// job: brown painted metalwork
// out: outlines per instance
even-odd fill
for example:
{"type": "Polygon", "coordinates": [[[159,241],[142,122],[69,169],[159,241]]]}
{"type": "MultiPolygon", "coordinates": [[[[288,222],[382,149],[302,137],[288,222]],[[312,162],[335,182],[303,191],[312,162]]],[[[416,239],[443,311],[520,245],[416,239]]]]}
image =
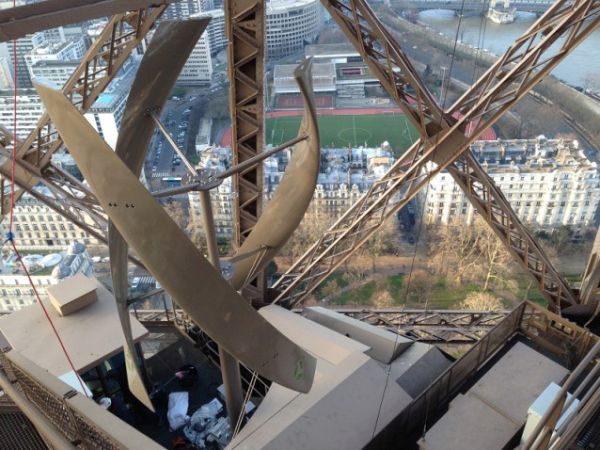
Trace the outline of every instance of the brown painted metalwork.
{"type": "MultiPolygon", "coordinates": [[[[382,179],[373,184],[367,193],[340,218],[273,286],[281,291],[275,301],[287,305],[297,304],[315,289],[317,285],[339,266],[378,229],[384,221],[407,203],[440,171],[456,163],[456,167],[448,169],[455,176],[466,166],[471,185],[466,193],[478,208],[485,219],[539,284],[542,292],[554,309],[576,303],[576,298],[511,209],[501,193],[483,171],[473,171],[479,166],[476,160],[463,153],[481,132],[490,126],[538,83],[583,40],[600,25],[600,3],[596,0],[583,0],[572,3],[565,0],[559,0],[519,38],[493,66],[447,111],[440,123],[442,130],[434,136],[429,133],[412,146],[394,165],[382,179]],[[470,122],[474,131],[468,136],[463,135],[463,131],[470,122]],[[460,114],[460,119],[450,119],[455,112],[460,114]]],[[[363,54],[369,55],[365,48],[384,48],[388,53],[385,61],[390,71],[407,65],[405,61],[393,56],[401,51],[386,33],[363,0],[334,1],[324,1],[326,8],[363,54]]],[[[419,100],[427,106],[417,108],[424,124],[428,121],[425,112],[434,110],[435,106],[426,95],[421,95],[419,100]]],[[[401,90],[410,81],[406,79],[392,86],[401,90]]],[[[377,76],[382,71],[373,63],[371,68],[377,76]]],[[[411,104],[400,104],[404,108],[409,108],[411,104]]],[[[392,94],[395,99],[401,96],[392,94]]]]}
{"type": "Polygon", "coordinates": [[[294,75],[304,101],[304,116],[298,132],[299,137],[307,137],[296,144],[284,175],[271,200],[234,257],[233,272],[230,283],[237,290],[241,289],[261,271],[272,260],[299,225],[313,197],[319,171],[320,155],[320,143],[316,112],[312,89],[311,64],[310,60],[306,60],[296,68],[294,75]]]}
{"type": "Polygon", "coordinates": [[[44,0],[46,1],[11,8],[0,11],[0,42],[23,37],[28,34],[47,29],[64,25],[125,12],[131,10],[171,3],[176,0],[44,0]]]}
{"type": "Polygon", "coordinates": [[[194,321],[222,347],[253,370],[273,381],[294,390],[308,392],[312,384],[316,363],[314,358],[271,325],[239,295],[206,259],[139,181],[63,94],[47,86],[36,84],[36,89],[83,175],[94,191],[100,203],[125,239],[136,252],[147,268],[194,321]]]}
{"type": "Polygon", "coordinates": [[[591,309],[593,310],[592,315],[595,316],[600,313],[600,229],[596,235],[590,254],[582,279],[580,291],[580,298],[582,304],[590,305],[591,309]]]}
{"type": "MultiPolygon", "coordinates": [[[[58,135],[48,115],[44,114],[38,122],[36,129],[31,132],[24,142],[19,142],[17,153],[16,183],[19,188],[16,192],[16,200],[26,191],[68,219],[88,233],[103,242],[107,243],[107,222],[104,214],[93,194],[73,177],[69,177],[51,164],[51,156],[62,146],[62,140],[58,135]],[[51,194],[47,195],[32,189],[40,182],[50,189],[51,194]]],[[[83,114],[88,110],[121,68],[131,52],[135,50],[164,11],[167,5],[162,2],[157,6],[153,6],[117,15],[112,18],[88,51],[77,68],[63,88],[63,92],[83,114]]],[[[11,180],[11,166],[9,152],[12,137],[9,131],[2,127],[0,131],[0,174],[6,179],[11,180]]],[[[2,216],[6,215],[10,208],[10,196],[3,195],[1,209],[2,216]]]]}
{"type": "Polygon", "coordinates": [[[12,393],[26,397],[19,404],[20,408],[34,423],[39,431],[46,436],[51,435],[49,442],[53,442],[53,448],[62,449],[74,448],[97,449],[127,449],[140,448],[154,450],[163,448],[137,430],[133,428],[86,396],[76,391],[66,384],[14,350],[2,349],[0,353],[0,384],[4,388],[8,387],[12,393]]]}
{"type": "Polygon", "coordinates": [[[490,358],[514,336],[519,336],[530,341],[532,345],[539,347],[552,354],[566,366],[575,366],[582,361],[598,342],[598,337],[593,334],[538,305],[524,301],[511,312],[460,358],[426,388],[389,426],[404,432],[416,429],[422,430],[428,419],[433,420],[427,413],[443,409],[448,403],[473,376],[488,362],[490,358]]]}
{"type": "MultiPolygon", "coordinates": [[[[232,125],[232,152],[234,165],[239,164],[263,151],[264,141],[264,72],[265,2],[258,0],[225,0],[225,32],[229,40],[228,51],[228,75],[230,82],[229,102],[232,125]]],[[[234,221],[233,240],[234,250],[240,248],[257,222],[263,207],[263,172],[262,165],[257,165],[233,177],[233,191],[236,195],[233,200],[234,221]]],[[[263,272],[258,272],[253,280],[249,283],[244,296],[251,299],[262,299],[265,287],[265,277],[263,272]]]]}
{"type": "MultiPolygon", "coordinates": [[[[372,308],[345,308],[333,310],[340,313],[375,326],[384,328],[401,336],[420,342],[436,344],[472,344],[484,336],[487,332],[507,315],[508,311],[473,311],[451,310],[420,310],[397,308],[376,309],[372,308]]],[[[186,337],[191,330],[193,323],[187,320],[182,310],[174,306],[170,307],[166,306],[162,309],[134,309],[135,317],[145,326],[151,330],[157,330],[167,327],[177,327],[186,337]]],[[[151,294],[146,294],[143,298],[152,298],[151,294]]],[[[293,311],[302,314],[301,308],[293,311]]],[[[197,329],[193,328],[193,333],[197,334],[197,329]]]]}

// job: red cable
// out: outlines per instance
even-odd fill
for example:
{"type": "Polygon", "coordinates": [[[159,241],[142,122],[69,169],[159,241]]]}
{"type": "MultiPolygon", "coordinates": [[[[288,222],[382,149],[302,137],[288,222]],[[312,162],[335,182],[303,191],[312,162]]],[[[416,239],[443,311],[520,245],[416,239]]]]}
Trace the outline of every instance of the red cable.
{"type": "MultiPolygon", "coordinates": [[[[13,111],[13,145],[12,154],[11,177],[11,206],[9,220],[9,238],[12,242],[13,232],[12,234],[13,226],[13,212],[15,200],[15,185],[16,163],[17,133],[17,55],[16,42],[16,38],[13,42],[13,86],[14,90],[13,111]]],[[[13,7],[16,7],[16,0],[13,0],[13,7]]]]}
{"type": "Polygon", "coordinates": [[[11,240],[12,247],[23,270],[26,275],[33,290],[38,303],[41,307],[47,320],[49,323],[55,335],[66,358],[70,367],[75,374],[82,388],[84,395],[88,395],[83,381],[77,372],[60,336],[44,304],[41,299],[28,271],[16,246],[14,240],[11,240]]]}
{"type": "MultiPolygon", "coordinates": [[[[15,186],[16,164],[17,140],[17,57],[16,40],[13,40],[13,77],[14,81],[13,122],[13,134],[12,138],[13,142],[12,157],[11,180],[11,204],[9,218],[9,227],[8,240],[11,244],[23,271],[26,275],[30,285],[33,290],[38,303],[41,307],[47,320],[51,327],[53,332],[57,339],[71,369],[76,376],[81,386],[84,395],[88,396],[86,388],[82,379],[76,370],[72,361],[56,328],[45,306],[42,301],[36,288],[17,248],[14,240],[13,227],[13,220],[15,201],[15,186]]],[[[13,7],[16,7],[16,0],[13,0],[13,7]]]]}

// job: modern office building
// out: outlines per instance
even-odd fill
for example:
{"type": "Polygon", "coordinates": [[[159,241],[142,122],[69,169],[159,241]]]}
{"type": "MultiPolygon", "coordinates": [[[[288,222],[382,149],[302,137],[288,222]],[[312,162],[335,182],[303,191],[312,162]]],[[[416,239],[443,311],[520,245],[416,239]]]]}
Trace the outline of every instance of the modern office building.
{"type": "MultiPolygon", "coordinates": [[[[17,92],[17,102],[18,106],[16,119],[17,125],[17,136],[24,139],[36,126],[39,119],[42,115],[44,110],[38,95],[34,89],[19,89],[17,92]]],[[[0,122],[12,129],[14,121],[14,98],[12,90],[0,91],[0,122]]]]}
{"type": "Polygon", "coordinates": [[[176,83],[183,85],[200,85],[210,83],[213,71],[210,45],[209,40],[204,32],[194,47],[194,48],[182,70],[176,83]]]}
{"type": "Polygon", "coordinates": [[[85,116],[88,121],[98,132],[110,146],[114,149],[117,141],[119,129],[126,105],[127,97],[127,92],[117,90],[113,92],[101,94],[92,107],[85,116]]]}
{"type": "Polygon", "coordinates": [[[206,11],[214,8],[212,0],[181,0],[171,4],[164,13],[163,18],[169,20],[182,19],[186,19],[202,11],[206,11]]]}
{"type": "Polygon", "coordinates": [[[46,41],[32,49],[25,57],[29,69],[31,65],[39,61],[79,61],[87,50],[87,39],[82,35],[79,37],[61,41],[46,41]]]}
{"type": "Polygon", "coordinates": [[[323,10],[319,1],[315,0],[272,0],[267,3],[266,30],[267,56],[276,58],[286,56],[303,49],[306,44],[310,44],[316,38],[324,23],[323,18],[323,10]]]}
{"type": "MultiPolygon", "coordinates": [[[[323,8],[318,0],[269,0],[266,5],[266,34],[267,56],[273,58],[280,58],[301,50],[305,45],[314,41],[323,25],[323,8]]],[[[207,29],[212,52],[214,53],[226,47],[227,41],[224,30],[225,22],[224,13],[222,9],[203,10],[198,16],[211,16],[212,20],[207,29]]]]}
{"type": "Polygon", "coordinates": [[[80,64],[77,60],[68,61],[56,60],[40,60],[28,66],[32,78],[39,78],[51,81],[52,82],[59,86],[63,86],[80,64]]]}
{"type": "Polygon", "coordinates": [[[195,15],[194,17],[211,17],[211,19],[204,34],[208,37],[211,53],[214,54],[222,50],[227,47],[228,41],[225,32],[225,14],[223,9],[211,9],[209,10],[204,10],[200,13],[195,15]]]}

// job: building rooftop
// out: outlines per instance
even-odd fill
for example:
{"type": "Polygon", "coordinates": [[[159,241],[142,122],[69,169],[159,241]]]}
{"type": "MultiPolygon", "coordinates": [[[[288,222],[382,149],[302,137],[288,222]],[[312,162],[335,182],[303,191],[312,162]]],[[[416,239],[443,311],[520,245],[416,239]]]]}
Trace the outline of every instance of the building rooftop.
{"type": "Polygon", "coordinates": [[[580,147],[577,140],[549,139],[541,136],[535,139],[526,139],[483,141],[478,141],[471,145],[471,150],[483,166],[498,171],[540,172],[567,171],[578,171],[584,169],[597,170],[597,163],[589,159],[580,147]]]}
{"type": "Polygon", "coordinates": [[[287,12],[288,9],[300,8],[312,4],[318,3],[317,0],[269,0],[267,3],[267,14],[271,14],[282,13],[287,12]]]}
{"type": "Polygon", "coordinates": [[[319,44],[307,45],[305,48],[305,52],[306,56],[312,56],[317,59],[322,58],[349,57],[360,57],[359,54],[351,44],[347,43],[342,44],[319,44]]]}
{"type": "MultiPolygon", "coordinates": [[[[124,341],[114,297],[102,284],[94,280],[97,285],[97,301],[67,316],[60,316],[48,299],[42,299],[49,315],[60,335],[77,371],[81,372],[93,367],[102,361],[120,352],[124,341]]],[[[59,345],[55,345],[56,339],[39,305],[34,304],[0,318],[0,331],[12,348],[55,376],[59,377],[72,371],[59,345]]],[[[133,316],[131,320],[133,337],[136,342],[149,333],[133,316]]]]}
{"type": "MultiPolygon", "coordinates": [[[[335,77],[335,66],[331,63],[316,63],[312,65],[312,78],[325,77],[335,77]]],[[[274,79],[283,78],[294,78],[294,72],[298,66],[295,64],[286,64],[284,65],[275,65],[274,72],[274,79]]]]}

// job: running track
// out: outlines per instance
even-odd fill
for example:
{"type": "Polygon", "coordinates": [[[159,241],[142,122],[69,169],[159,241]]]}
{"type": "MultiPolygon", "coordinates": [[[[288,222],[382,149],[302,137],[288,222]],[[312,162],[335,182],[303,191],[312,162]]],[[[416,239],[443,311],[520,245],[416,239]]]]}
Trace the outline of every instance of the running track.
{"type": "MultiPolygon", "coordinates": [[[[370,115],[390,113],[403,114],[402,110],[399,108],[377,108],[343,109],[331,109],[318,109],[318,115],[370,115]]],[[[294,116],[299,116],[303,114],[303,110],[282,110],[267,112],[264,117],[268,118],[294,116]]],[[[498,138],[495,132],[492,128],[488,128],[480,135],[479,140],[494,140],[498,138]]],[[[231,144],[231,128],[224,133],[220,146],[224,147],[229,147],[231,144]]],[[[466,131],[469,132],[473,129],[473,123],[470,123],[466,131]]]]}

